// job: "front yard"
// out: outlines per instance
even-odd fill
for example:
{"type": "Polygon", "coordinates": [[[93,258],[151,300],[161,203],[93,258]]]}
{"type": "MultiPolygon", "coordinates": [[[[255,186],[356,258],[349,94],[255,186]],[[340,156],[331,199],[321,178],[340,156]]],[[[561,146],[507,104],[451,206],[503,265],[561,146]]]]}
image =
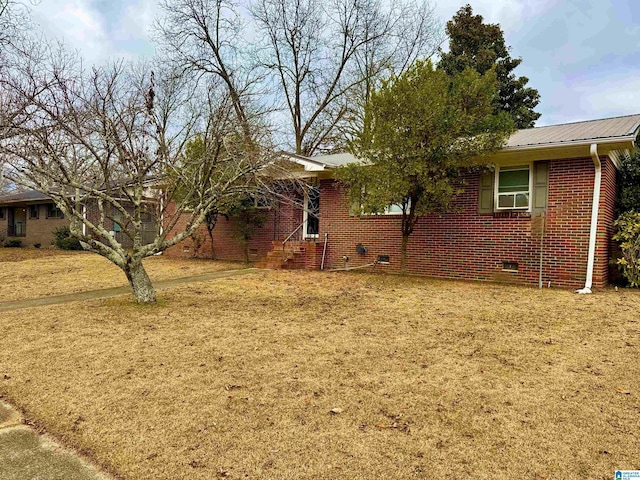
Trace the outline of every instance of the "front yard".
{"type": "MultiPolygon", "coordinates": [[[[245,276],[191,284],[163,291],[157,307],[137,307],[127,297],[0,313],[0,393],[22,408],[32,420],[126,480],[239,478],[318,479],[411,479],[415,478],[532,479],[611,479],[616,469],[640,469],[640,315],[640,292],[606,290],[587,297],[563,291],[363,274],[261,271],[245,276]]],[[[37,279],[38,260],[22,274],[37,279]]],[[[13,287],[20,288],[25,277],[13,276],[13,287]]],[[[56,275],[67,286],[74,282],[65,275],[56,275]]],[[[85,257],[73,257],[80,269],[85,257]]],[[[6,264],[0,264],[3,278],[7,278],[6,264]]]]}
{"type": "MultiPolygon", "coordinates": [[[[0,248],[0,302],[30,299],[47,296],[73,293],[128,285],[124,272],[106,259],[96,254],[86,252],[25,248],[0,248]]],[[[222,270],[242,268],[243,264],[199,260],[179,261],[161,256],[153,256],[144,260],[144,265],[152,280],[163,280],[202,274],[222,270]]]]}

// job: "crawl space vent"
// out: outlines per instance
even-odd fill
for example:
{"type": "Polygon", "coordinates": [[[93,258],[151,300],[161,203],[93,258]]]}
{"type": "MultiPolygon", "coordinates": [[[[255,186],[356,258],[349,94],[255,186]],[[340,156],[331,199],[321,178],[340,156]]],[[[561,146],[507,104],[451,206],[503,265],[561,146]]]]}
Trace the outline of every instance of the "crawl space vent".
{"type": "Polygon", "coordinates": [[[519,268],[518,262],[513,262],[503,261],[502,264],[502,269],[503,271],[514,272],[518,272],[518,268],[519,268]]]}
{"type": "Polygon", "coordinates": [[[385,264],[389,264],[390,262],[390,256],[388,255],[379,255],[378,258],[378,263],[385,264]]]}

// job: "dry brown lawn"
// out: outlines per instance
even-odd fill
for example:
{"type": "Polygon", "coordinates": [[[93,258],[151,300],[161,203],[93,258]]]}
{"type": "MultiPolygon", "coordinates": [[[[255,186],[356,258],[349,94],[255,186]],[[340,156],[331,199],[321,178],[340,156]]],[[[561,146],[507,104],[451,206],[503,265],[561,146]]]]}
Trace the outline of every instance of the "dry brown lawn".
{"type": "Polygon", "coordinates": [[[0,392],[24,410],[30,418],[71,445],[81,449],[126,480],[244,478],[267,479],[611,479],[616,468],[640,469],[640,293],[635,291],[602,291],[587,297],[564,291],[372,275],[311,272],[263,271],[250,275],[195,284],[164,291],[158,307],[139,307],[122,298],[0,314],[0,392]]]}
{"type": "MultiPolygon", "coordinates": [[[[125,274],[112,263],[99,255],[87,252],[63,251],[51,249],[17,248],[0,248],[0,302],[20,300],[128,285],[125,274]]],[[[154,256],[144,260],[144,265],[152,280],[163,280],[207,273],[221,270],[242,268],[242,264],[191,259],[187,260],[178,260],[160,256],[154,256]]]]}

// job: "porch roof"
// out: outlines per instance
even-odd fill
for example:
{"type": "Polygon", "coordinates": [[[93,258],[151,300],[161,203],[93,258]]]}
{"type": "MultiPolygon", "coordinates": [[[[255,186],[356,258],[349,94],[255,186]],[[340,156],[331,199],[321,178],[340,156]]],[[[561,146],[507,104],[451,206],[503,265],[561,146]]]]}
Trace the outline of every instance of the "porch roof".
{"type": "Polygon", "coordinates": [[[33,190],[26,190],[28,191],[14,193],[0,196],[0,205],[23,203],[29,203],[47,201],[52,202],[52,199],[48,196],[40,192],[33,190]]]}

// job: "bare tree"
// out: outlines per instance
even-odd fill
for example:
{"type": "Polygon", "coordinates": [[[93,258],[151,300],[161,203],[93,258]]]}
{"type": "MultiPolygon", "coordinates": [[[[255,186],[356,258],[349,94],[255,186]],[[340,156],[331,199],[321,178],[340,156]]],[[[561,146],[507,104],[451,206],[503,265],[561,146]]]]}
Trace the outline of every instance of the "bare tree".
{"type": "Polygon", "coordinates": [[[344,124],[350,125],[361,113],[370,93],[380,78],[391,73],[400,74],[418,58],[429,56],[435,52],[442,41],[441,28],[429,3],[395,2],[391,5],[375,0],[258,0],[252,9],[253,16],[264,35],[266,47],[261,51],[262,63],[271,73],[279,96],[283,98],[293,129],[294,149],[296,153],[309,156],[318,150],[344,147],[344,124]]]}
{"type": "MultiPolygon", "coordinates": [[[[27,57],[31,60],[38,57],[41,53],[40,44],[27,34],[27,30],[30,25],[29,9],[26,3],[18,0],[0,0],[0,86],[4,85],[11,76],[12,70],[20,65],[27,57]]],[[[10,89],[2,89],[0,93],[0,139],[12,134],[9,127],[25,107],[23,99],[13,95],[10,89]]]]}
{"type": "Polygon", "coordinates": [[[261,80],[252,64],[248,59],[248,44],[244,38],[246,33],[243,29],[242,14],[237,4],[230,0],[162,0],[160,5],[165,15],[157,21],[155,27],[157,39],[160,43],[165,57],[180,73],[192,73],[197,81],[203,80],[205,84],[213,83],[222,85],[228,95],[238,122],[242,128],[245,141],[250,144],[254,142],[252,126],[259,115],[255,108],[254,98],[261,80]]]}
{"type": "Polygon", "coordinates": [[[0,57],[6,49],[11,46],[15,46],[17,38],[19,39],[29,23],[29,10],[28,6],[25,2],[17,0],[0,0],[0,57]]]}
{"type": "Polygon", "coordinates": [[[163,0],[164,16],[156,22],[156,31],[166,57],[181,71],[193,73],[198,80],[220,79],[225,86],[239,121],[249,124],[259,116],[264,123],[264,114],[272,112],[266,102],[276,103],[274,107],[287,113],[269,116],[298,154],[311,155],[317,151],[344,147],[345,126],[357,121],[370,92],[379,80],[392,72],[399,74],[417,58],[427,57],[436,52],[442,40],[442,31],[429,0],[418,2],[401,1],[390,4],[379,0],[257,0],[238,4],[230,0],[163,0]],[[256,97],[261,98],[260,108],[248,108],[257,105],[256,97]]]}
{"type": "Polygon", "coordinates": [[[193,234],[209,213],[267,184],[266,173],[273,168],[273,157],[255,142],[248,145],[244,137],[259,138],[249,121],[239,121],[233,100],[218,95],[198,96],[186,78],[171,71],[156,70],[156,75],[148,68],[131,68],[122,63],[86,72],[74,58],[61,51],[51,53],[54,63],[27,62],[2,85],[2,92],[22,99],[28,106],[11,123],[13,134],[0,141],[0,153],[9,166],[9,179],[48,194],[70,221],[71,234],[80,241],[84,248],[104,256],[124,271],[138,303],[155,303],[155,292],[142,263],[144,258],[162,251],[193,234]],[[195,138],[203,138],[206,146],[202,156],[185,156],[185,147],[195,138]],[[151,218],[156,219],[154,232],[144,231],[151,218]],[[120,229],[119,238],[112,233],[120,229]]]}

